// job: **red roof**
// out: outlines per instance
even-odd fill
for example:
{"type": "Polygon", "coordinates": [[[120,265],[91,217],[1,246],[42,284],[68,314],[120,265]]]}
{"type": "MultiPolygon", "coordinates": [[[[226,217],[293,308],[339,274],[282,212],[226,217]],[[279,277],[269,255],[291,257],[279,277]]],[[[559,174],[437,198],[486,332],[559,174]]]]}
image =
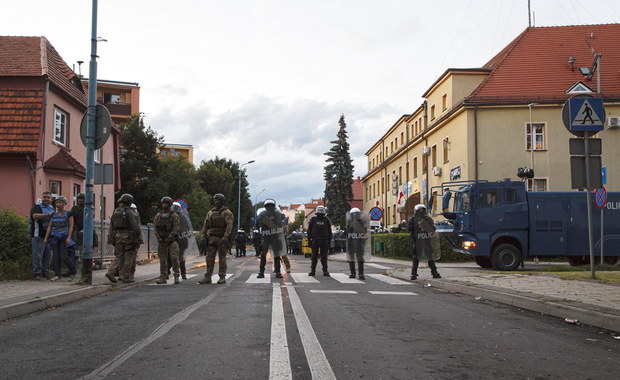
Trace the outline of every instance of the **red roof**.
{"type": "Polygon", "coordinates": [[[601,94],[606,98],[620,98],[620,50],[617,45],[620,40],[620,24],[548,27],[529,27],[486,64],[485,68],[493,69],[487,78],[468,98],[467,102],[530,101],[561,101],[568,98],[567,90],[578,81],[582,81],[596,92],[596,73],[589,82],[580,72],[579,67],[592,67],[595,53],[603,54],[601,62],[601,94]],[[568,62],[571,55],[575,59],[572,70],[568,62]]]}
{"type": "Polygon", "coordinates": [[[35,154],[37,149],[39,132],[41,125],[44,90],[4,89],[0,89],[0,153],[13,154],[35,154]]]}
{"type": "Polygon", "coordinates": [[[80,104],[87,106],[87,95],[82,85],[80,78],[65,62],[47,39],[42,37],[0,36],[0,77],[36,77],[48,78],[52,84],[80,104]]]}
{"type": "Polygon", "coordinates": [[[45,168],[58,170],[69,171],[73,173],[78,173],[84,176],[85,174],[85,167],[77,160],[73,157],[64,149],[60,149],[58,153],[53,156],[45,162],[45,168]]]}

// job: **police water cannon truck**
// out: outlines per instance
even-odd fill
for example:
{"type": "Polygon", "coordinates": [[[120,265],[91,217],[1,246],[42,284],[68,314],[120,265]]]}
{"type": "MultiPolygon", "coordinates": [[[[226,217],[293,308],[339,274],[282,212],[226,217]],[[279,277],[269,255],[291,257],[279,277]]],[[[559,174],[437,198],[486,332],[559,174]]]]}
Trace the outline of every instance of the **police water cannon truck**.
{"type": "MultiPolygon", "coordinates": [[[[541,258],[565,256],[571,265],[581,265],[589,263],[589,251],[587,201],[586,192],[538,192],[526,191],[525,182],[506,180],[497,182],[481,181],[463,181],[447,182],[433,188],[442,198],[442,213],[447,222],[439,223],[437,230],[440,236],[445,237],[456,251],[473,256],[478,266],[507,271],[516,269],[528,257],[541,258]]],[[[596,262],[600,262],[600,252],[603,247],[604,262],[616,265],[620,258],[620,192],[608,192],[607,204],[603,208],[603,236],[601,240],[601,226],[600,209],[593,206],[593,232],[596,262]]]]}

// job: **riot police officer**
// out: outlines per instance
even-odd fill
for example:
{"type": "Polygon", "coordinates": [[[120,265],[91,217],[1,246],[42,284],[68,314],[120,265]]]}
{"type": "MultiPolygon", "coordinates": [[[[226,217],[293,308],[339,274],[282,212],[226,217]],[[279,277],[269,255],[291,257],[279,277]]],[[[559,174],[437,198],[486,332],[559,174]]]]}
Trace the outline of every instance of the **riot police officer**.
{"type": "Polygon", "coordinates": [[[128,283],[134,282],[132,271],[133,264],[136,258],[137,250],[138,246],[142,243],[142,236],[140,226],[136,212],[133,212],[130,206],[133,202],[133,195],[126,193],[121,196],[117,203],[118,207],[115,210],[110,219],[110,228],[108,234],[108,244],[115,246],[115,257],[113,263],[107,270],[106,277],[112,282],[116,282],[115,273],[119,271],[121,281],[128,283]]]}
{"type": "Polygon", "coordinates": [[[332,238],[331,222],[326,216],[326,212],[325,207],[319,205],[316,209],[316,216],[312,217],[309,223],[308,232],[308,239],[310,240],[312,249],[311,270],[308,276],[315,276],[315,273],[319,255],[319,253],[324,276],[329,276],[327,260],[330,242],[332,238]]]}
{"type": "Polygon", "coordinates": [[[180,229],[180,224],[179,215],[171,209],[173,202],[172,198],[166,196],[161,199],[162,209],[154,218],[153,223],[155,230],[155,234],[158,241],[158,254],[160,262],[160,277],[156,283],[159,284],[166,284],[168,276],[168,257],[172,262],[172,266],[174,277],[174,283],[179,285],[179,246],[177,240],[180,229]]]}
{"type": "Polygon", "coordinates": [[[236,248],[236,257],[239,257],[246,256],[246,251],[247,235],[246,237],[245,232],[243,229],[239,229],[235,238],[236,248]]]}
{"type": "Polygon", "coordinates": [[[208,243],[206,259],[206,270],[205,277],[198,283],[203,284],[211,284],[215,261],[216,253],[219,258],[219,277],[218,284],[222,284],[226,283],[226,272],[227,268],[226,257],[228,250],[231,246],[231,235],[234,217],[232,213],[224,204],[225,198],[223,194],[218,193],[213,196],[213,202],[214,206],[208,213],[205,220],[202,232],[208,239],[208,243]]]}
{"type": "Polygon", "coordinates": [[[346,252],[347,260],[349,264],[351,274],[349,278],[356,278],[356,261],[358,265],[359,280],[365,280],[364,271],[364,263],[370,255],[370,224],[367,215],[362,215],[360,208],[353,208],[346,214],[346,219],[347,223],[345,229],[347,247],[346,252]]]}
{"type": "Polygon", "coordinates": [[[432,219],[428,214],[425,204],[419,204],[414,207],[414,214],[410,219],[408,225],[408,230],[414,242],[413,249],[413,259],[411,276],[411,280],[416,280],[418,276],[417,272],[420,260],[427,260],[433,278],[441,278],[434,261],[440,258],[440,252],[439,239],[435,231],[435,226],[432,219]]]}
{"type": "Polygon", "coordinates": [[[257,217],[256,221],[262,236],[262,245],[258,278],[264,278],[264,274],[266,263],[266,256],[268,251],[271,251],[274,261],[275,278],[282,278],[281,269],[281,259],[286,256],[286,245],[283,226],[283,220],[281,212],[277,209],[276,204],[274,199],[266,199],[264,202],[264,209],[257,217]]]}
{"type": "MultiPolygon", "coordinates": [[[[187,211],[182,209],[180,202],[173,202],[172,211],[176,213],[179,217],[180,224],[180,228],[177,240],[179,247],[179,263],[181,278],[187,280],[186,271],[185,252],[189,245],[189,241],[188,237],[191,233],[190,229],[191,223],[189,219],[189,215],[187,215],[187,211]]],[[[171,260],[168,263],[168,271],[169,273],[172,265],[171,260]]]]}

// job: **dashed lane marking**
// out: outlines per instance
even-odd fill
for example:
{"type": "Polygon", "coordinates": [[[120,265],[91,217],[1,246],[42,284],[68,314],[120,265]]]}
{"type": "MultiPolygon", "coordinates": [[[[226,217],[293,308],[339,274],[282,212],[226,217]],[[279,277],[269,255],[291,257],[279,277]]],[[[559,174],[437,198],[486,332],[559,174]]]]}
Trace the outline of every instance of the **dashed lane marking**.
{"type": "Polygon", "coordinates": [[[412,285],[412,283],[411,282],[403,281],[403,280],[388,276],[380,274],[368,274],[365,276],[371,277],[380,281],[393,285],[412,285]]]}
{"type": "Polygon", "coordinates": [[[418,294],[416,293],[412,292],[408,292],[388,291],[369,291],[369,293],[376,295],[411,295],[415,296],[418,294]]]}
{"type": "Polygon", "coordinates": [[[350,290],[310,290],[310,293],[327,294],[358,294],[358,292],[350,290]]]}

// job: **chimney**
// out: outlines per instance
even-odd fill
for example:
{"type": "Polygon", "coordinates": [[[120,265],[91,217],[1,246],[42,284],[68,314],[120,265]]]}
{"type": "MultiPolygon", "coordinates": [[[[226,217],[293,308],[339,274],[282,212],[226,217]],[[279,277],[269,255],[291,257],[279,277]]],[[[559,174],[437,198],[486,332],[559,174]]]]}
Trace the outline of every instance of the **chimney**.
{"type": "Polygon", "coordinates": [[[571,71],[574,71],[574,68],[575,58],[572,56],[571,55],[568,59],[568,61],[569,67],[571,71]]]}

